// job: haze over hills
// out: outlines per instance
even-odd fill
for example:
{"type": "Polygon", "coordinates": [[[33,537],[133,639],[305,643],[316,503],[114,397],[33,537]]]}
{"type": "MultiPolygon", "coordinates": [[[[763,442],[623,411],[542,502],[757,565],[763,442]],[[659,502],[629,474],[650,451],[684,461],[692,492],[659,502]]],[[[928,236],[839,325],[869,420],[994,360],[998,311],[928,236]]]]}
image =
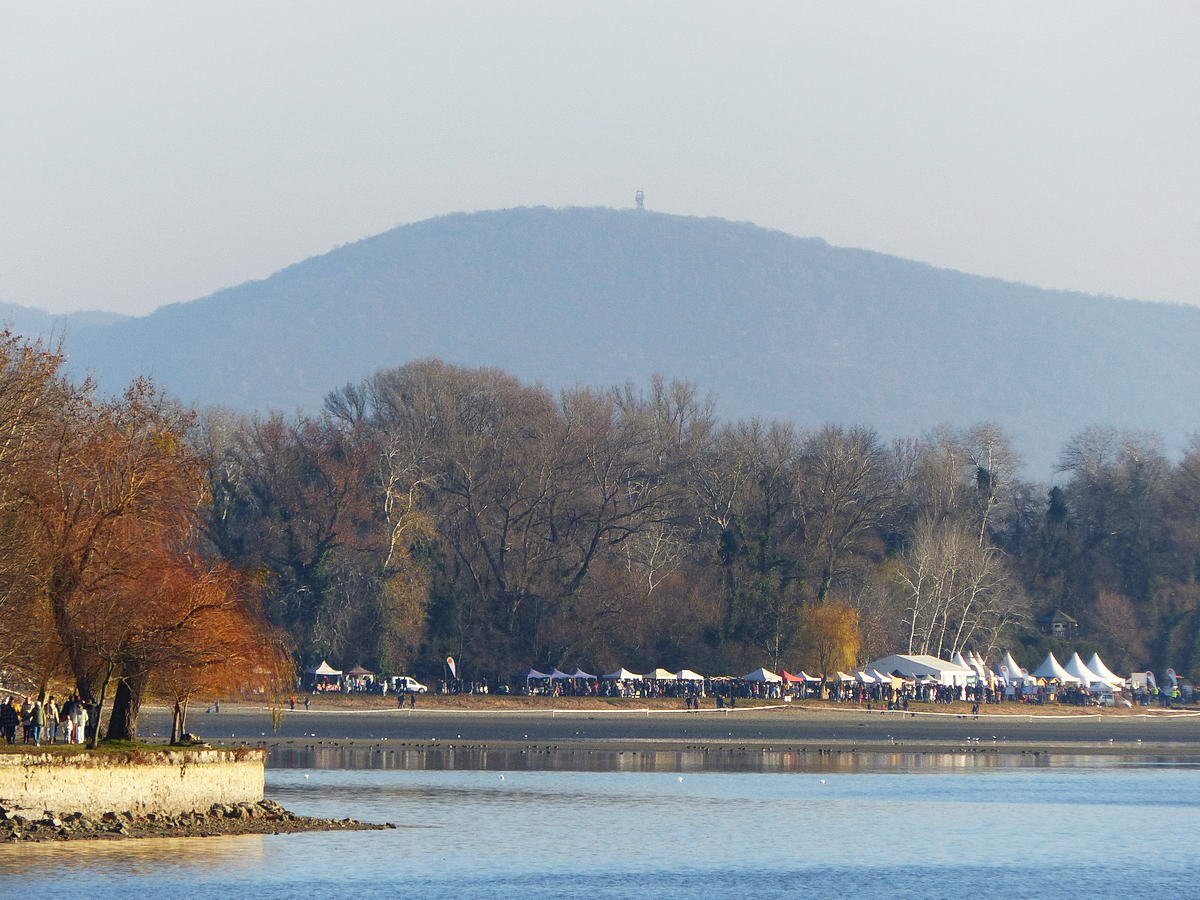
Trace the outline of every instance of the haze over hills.
{"type": "Polygon", "coordinates": [[[872,424],[887,436],[919,433],[938,424],[995,420],[1012,431],[1033,475],[1047,477],[1063,441],[1080,428],[1095,423],[1158,431],[1176,446],[1198,425],[1200,309],[1052,291],[981,277],[733,222],[626,210],[525,208],[443,217],[403,226],[197,300],[165,306],[144,317],[68,321],[67,347],[76,370],[95,373],[105,389],[116,389],[135,374],[146,373],[186,401],[245,409],[316,410],[327,390],[383,368],[430,356],[469,366],[491,365],[551,386],[640,382],[655,372],[693,380],[716,395],[721,416],[783,416],[805,426],[828,421],[872,424]]]}

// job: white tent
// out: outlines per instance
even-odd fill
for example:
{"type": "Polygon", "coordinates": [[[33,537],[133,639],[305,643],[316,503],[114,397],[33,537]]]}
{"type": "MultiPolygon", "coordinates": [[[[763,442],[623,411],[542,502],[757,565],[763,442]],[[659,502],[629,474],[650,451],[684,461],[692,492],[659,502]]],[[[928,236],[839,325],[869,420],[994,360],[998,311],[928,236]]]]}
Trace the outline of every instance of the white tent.
{"type": "Polygon", "coordinates": [[[523,676],[527,680],[542,680],[551,678],[549,674],[541,672],[533,668],[532,668],[523,676]]]}
{"type": "Polygon", "coordinates": [[[952,662],[969,670],[974,674],[974,670],[970,663],[963,655],[960,651],[956,651],[954,655],[950,658],[952,662]]]}
{"type": "Polygon", "coordinates": [[[1094,652],[1087,665],[1090,670],[1098,675],[1107,683],[1115,687],[1122,687],[1126,683],[1124,679],[1110,671],[1100,658],[1097,653],[1094,652]]]}
{"type": "Polygon", "coordinates": [[[660,667],[654,669],[652,673],[648,674],[646,677],[651,680],[675,680],[675,674],[668,670],[660,667]]]}
{"type": "Polygon", "coordinates": [[[854,682],[854,677],[840,671],[837,671],[835,680],[842,682],[854,682]]]}
{"type": "Polygon", "coordinates": [[[919,679],[927,676],[944,685],[965,685],[975,674],[974,670],[966,666],[962,666],[927,655],[905,655],[899,654],[882,658],[871,662],[869,668],[880,672],[897,673],[907,679],[919,679]]]}
{"type": "Polygon", "coordinates": [[[803,670],[798,674],[804,681],[809,682],[819,682],[822,680],[820,677],[809,675],[803,670]]]}
{"type": "Polygon", "coordinates": [[[761,667],[744,676],[743,680],[747,681],[777,683],[782,682],[782,677],[761,667]]]}
{"type": "Polygon", "coordinates": [[[629,681],[639,681],[643,680],[643,676],[629,671],[622,667],[612,673],[603,676],[603,678],[608,680],[629,681]]]}
{"type": "Polygon", "coordinates": [[[1065,670],[1051,652],[1047,656],[1041,665],[1031,675],[1035,678],[1042,678],[1058,680],[1063,683],[1079,683],[1080,679],[1065,670]]]}
{"type": "Polygon", "coordinates": [[[1094,684],[1100,684],[1108,687],[1107,683],[1104,678],[1097,673],[1092,671],[1086,666],[1077,652],[1075,652],[1064,668],[1078,679],[1086,686],[1090,686],[1094,684]]]}
{"type": "Polygon", "coordinates": [[[1012,656],[1010,652],[1006,651],[998,669],[999,673],[1010,681],[1016,681],[1025,680],[1024,671],[1015,660],[1012,656]]]}
{"type": "Polygon", "coordinates": [[[548,677],[554,680],[558,680],[571,679],[573,676],[567,673],[560,671],[556,666],[548,677]]]}
{"type": "Polygon", "coordinates": [[[877,669],[872,668],[868,672],[880,683],[890,685],[892,682],[892,677],[890,674],[881,672],[877,669]]]}
{"type": "Polygon", "coordinates": [[[581,668],[577,667],[571,676],[572,678],[592,680],[595,680],[596,676],[585,672],[581,668]]]}
{"type": "Polygon", "coordinates": [[[867,684],[871,684],[876,683],[876,679],[871,675],[863,671],[858,671],[855,675],[855,680],[860,683],[867,684]]]}
{"type": "Polygon", "coordinates": [[[344,673],[340,670],[334,669],[329,665],[327,661],[323,660],[314,670],[310,670],[310,674],[322,676],[339,676],[344,673]]]}
{"type": "Polygon", "coordinates": [[[705,677],[689,669],[681,669],[675,676],[676,679],[682,681],[703,681],[705,677]]]}

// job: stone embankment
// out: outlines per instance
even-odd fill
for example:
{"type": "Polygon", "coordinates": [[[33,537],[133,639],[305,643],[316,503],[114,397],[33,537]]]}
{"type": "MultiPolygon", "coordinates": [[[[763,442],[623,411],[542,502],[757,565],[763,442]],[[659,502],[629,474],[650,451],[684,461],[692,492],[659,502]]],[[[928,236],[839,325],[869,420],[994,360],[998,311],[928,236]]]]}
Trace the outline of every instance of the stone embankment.
{"type": "Polygon", "coordinates": [[[62,813],[46,810],[36,817],[25,811],[0,807],[0,842],[120,839],[151,837],[203,837],[244,834],[272,834],[340,830],[378,830],[396,828],[391,824],[375,825],[351,819],[326,819],[295,815],[270,799],[253,803],[215,804],[205,811],[190,811],[173,814],[120,812],[110,811],[91,816],[81,812],[62,813]]]}

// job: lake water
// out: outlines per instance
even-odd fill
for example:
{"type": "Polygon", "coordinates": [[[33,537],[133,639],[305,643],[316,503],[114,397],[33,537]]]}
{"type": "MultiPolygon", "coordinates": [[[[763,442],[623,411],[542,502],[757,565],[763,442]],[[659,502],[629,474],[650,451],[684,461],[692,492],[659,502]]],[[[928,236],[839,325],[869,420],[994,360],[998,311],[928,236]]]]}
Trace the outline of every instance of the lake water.
{"type": "Polygon", "coordinates": [[[1173,898],[1197,896],[1200,770],[1170,760],[882,754],[786,759],[790,755],[665,753],[577,754],[571,769],[569,754],[375,753],[278,754],[268,774],[268,795],[299,813],[400,823],[395,831],[0,846],[0,897],[54,896],[191,898],[562,897],[917,897],[940,898],[1104,897],[1173,898]]]}

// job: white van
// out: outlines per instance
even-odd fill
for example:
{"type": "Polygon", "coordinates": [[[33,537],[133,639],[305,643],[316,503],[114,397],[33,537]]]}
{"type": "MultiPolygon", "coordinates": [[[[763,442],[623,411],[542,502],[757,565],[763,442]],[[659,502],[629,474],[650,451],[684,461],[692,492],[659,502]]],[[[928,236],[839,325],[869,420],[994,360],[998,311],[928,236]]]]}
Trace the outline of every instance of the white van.
{"type": "Polygon", "coordinates": [[[426,693],[428,688],[410,676],[394,676],[392,679],[392,690],[398,693],[426,693]]]}

